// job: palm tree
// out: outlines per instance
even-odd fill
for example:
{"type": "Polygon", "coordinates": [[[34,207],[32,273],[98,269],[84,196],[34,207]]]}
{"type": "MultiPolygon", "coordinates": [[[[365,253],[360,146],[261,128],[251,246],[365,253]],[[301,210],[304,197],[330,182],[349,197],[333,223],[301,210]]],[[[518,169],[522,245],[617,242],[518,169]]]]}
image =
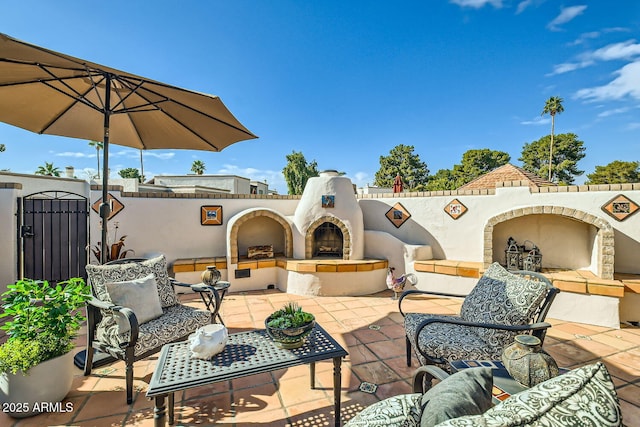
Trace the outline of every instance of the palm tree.
{"type": "Polygon", "coordinates": [[[59,177],[60,175],[60,170],[51,163],[45,162],[45,166],[39,166],[35,174],[49,176],[54,176],[59,177]]]}
{"type": "Polygon", "coordinates": [[[97,178],[100,179],[100,161],[99,154],[100,150],[104,148],[104,143],[99,141],[90,141],[89,145],[96,148],[97,154],[97,160],[98,166],[97,171],[97,178]]]}
{"type": "Polygon", "coordinates": [[[200,161],[201,160],[197,160],[193,162],[192,166],[191,171],[197,174],[198,175],[202,175],[206,168],[204,162],[200,161]]]}
{"type": "Polygon", "coordinates": [[[555,115],[563,112],[564,108],[562,104],[564,99],[554,96],[546,100],[544,108],[541,115],[550,114],[551,116],[551,136],[549,160],[549,177],[548,179],[551,183],[552,179],[552,159],[554,139],[554,135],[555,115]]]}

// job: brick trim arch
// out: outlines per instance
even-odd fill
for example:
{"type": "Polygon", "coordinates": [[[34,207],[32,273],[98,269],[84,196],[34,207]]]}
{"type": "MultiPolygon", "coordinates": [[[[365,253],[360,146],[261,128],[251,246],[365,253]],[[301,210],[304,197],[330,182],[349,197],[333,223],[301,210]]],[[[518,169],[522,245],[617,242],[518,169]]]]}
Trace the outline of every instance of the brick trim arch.
{"type": "Polygon", "coordinates": [[[239,255],[238,250],[238,233],[241,226],[248,221],[257,217],[267,217],[272,219],[279,223],[283,227],[285,235],[285,257],[289,258],[293,258],[293,234],[290,224],[281,216],[275,212],[265,209],[259,209],[248,212],[237,219],[232,225],[229,236],[230,254],[230,260],[231,264],[237,264],[239,255]]]}
{"type": "Polygon", "coordinates": [[[559,215],[592,225],[597,228],[597,270],[596,274],[603,279],[613,279],[614,271],[614,231],[612,227],[606,220],[576,209],[558,206],[532,206],[534,207],[521,208],[502,213],[489,219],[486,224],[484,230],[484,256],[483,262],[485,270],[493,261],[493,232],[495,225],[521,216],[546,214],[551,215],[559,215]]]}
{"type": "Polygon", "coordinates": [[[319,226],[327,222],[336,225],[342,233],[343,237],[343,260],[350,260],[351,250],[351,235],[348,228],[341,220],[334,216],[326,215],[317,219],[308,226],[305,236],[305,259],[309,259],[313,258],[313,254],[314,232],[319,226]]]}

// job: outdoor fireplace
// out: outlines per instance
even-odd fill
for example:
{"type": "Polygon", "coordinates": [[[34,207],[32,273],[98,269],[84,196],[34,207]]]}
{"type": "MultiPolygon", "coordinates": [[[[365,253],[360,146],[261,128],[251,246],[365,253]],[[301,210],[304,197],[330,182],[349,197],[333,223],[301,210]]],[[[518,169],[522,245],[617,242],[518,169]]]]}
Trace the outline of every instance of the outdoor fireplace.
{"type": "Polygon", "coordinates": [[[313,257],[331,257],[342,258],[343,254],[343,234],[339,227],[329,222],[325,222],[315,229],[313,236],[313,257]]]}

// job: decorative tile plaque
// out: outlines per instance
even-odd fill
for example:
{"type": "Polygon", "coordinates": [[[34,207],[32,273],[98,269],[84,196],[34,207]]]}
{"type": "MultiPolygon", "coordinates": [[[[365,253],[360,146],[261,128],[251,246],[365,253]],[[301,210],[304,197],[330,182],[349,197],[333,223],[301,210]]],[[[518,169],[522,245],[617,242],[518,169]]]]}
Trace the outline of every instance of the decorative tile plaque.
{"type": "MultiPolygon", "coordinates": [[[[108,221],[124,209],[124,205],[117,199],[108,192],[107,199],[110,206],[110,213],[107,219],[108,221]]],[[[102,197],[92,205],[92,209],[100,216],[100,211],[99,209],[102,202],[102,197]]]]}
{"type": "Polygon", "coordinates": [[[201,225],[221,225],[223,221],[222,210],[222,206],[201,206],[201,225]]]}
{"type": "Polygon", "coordinates": [[[612,199],[600,208],[614,218],[619,221],[623,221],[638,211],[640,208],[637,204],[629,199],[625,196],[621,194],[612,199]]]}
{"type": "Polygon", "coordinates": [[[391,207],[386,213],[385,215],[388,219],[388,220],[392,222],[397,229],[412,216],[411,215],[402,204],[398,202],[391,207]]]}
{"type": "Polygon", "coordinates": [[[456,220],[469,210],[463,205],[458,199],[454,199],[444,208],[445,212],[455,220],[456,220]]]}

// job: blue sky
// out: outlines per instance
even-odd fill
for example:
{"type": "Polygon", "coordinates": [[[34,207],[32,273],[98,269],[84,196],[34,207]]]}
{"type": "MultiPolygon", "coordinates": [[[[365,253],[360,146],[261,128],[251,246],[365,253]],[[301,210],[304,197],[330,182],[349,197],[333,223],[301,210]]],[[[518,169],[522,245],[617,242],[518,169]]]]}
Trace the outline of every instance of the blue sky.
{"type": "MultiPolygon", "coordinates": [[[[640,161],[640,4],[637,0],[597,1],[506,0],[354,1],[166,1],[142,2],[113,0],[108,2],[66,1],[2,2],[0,32],[37,45],[170,84],[219,96],[237,118],[260,138],[235,144],[218,153],[177,150],[151,150],[144,153],[145,176],[189,173],[193,160],[203,160],[208,174],[235,174],[267,182],[282,194],[287,192],[281,173],[289,153],[300,150],[308,161],[316,160],[319,168],[343,170],[358,186],[373,183],[380,159],[398,144],[412,145],[432,173],[460,162],[465,150],[487,148],[509,152],[512,163],[517,165],[523,145],[550,133],[550,118],[540,116],[545,100],[554,95],[564,98],[565,112],[556,117],[556,133],[574,132],[584,142],[587,156],[578,165],[586,174],[614,160],[640,161]]],[[[60,168],[74,166],[78,177],[84,178],[97,169],[96,153],[87,141],[36,134],[0,123],[0,140],[7,148],[0,156],[0,168],[30,174],[47,161],[60,168]]],[[[139,167],[139,151],[113,145],[109,154],[112,176],[121,168],[139,167]]]]}

